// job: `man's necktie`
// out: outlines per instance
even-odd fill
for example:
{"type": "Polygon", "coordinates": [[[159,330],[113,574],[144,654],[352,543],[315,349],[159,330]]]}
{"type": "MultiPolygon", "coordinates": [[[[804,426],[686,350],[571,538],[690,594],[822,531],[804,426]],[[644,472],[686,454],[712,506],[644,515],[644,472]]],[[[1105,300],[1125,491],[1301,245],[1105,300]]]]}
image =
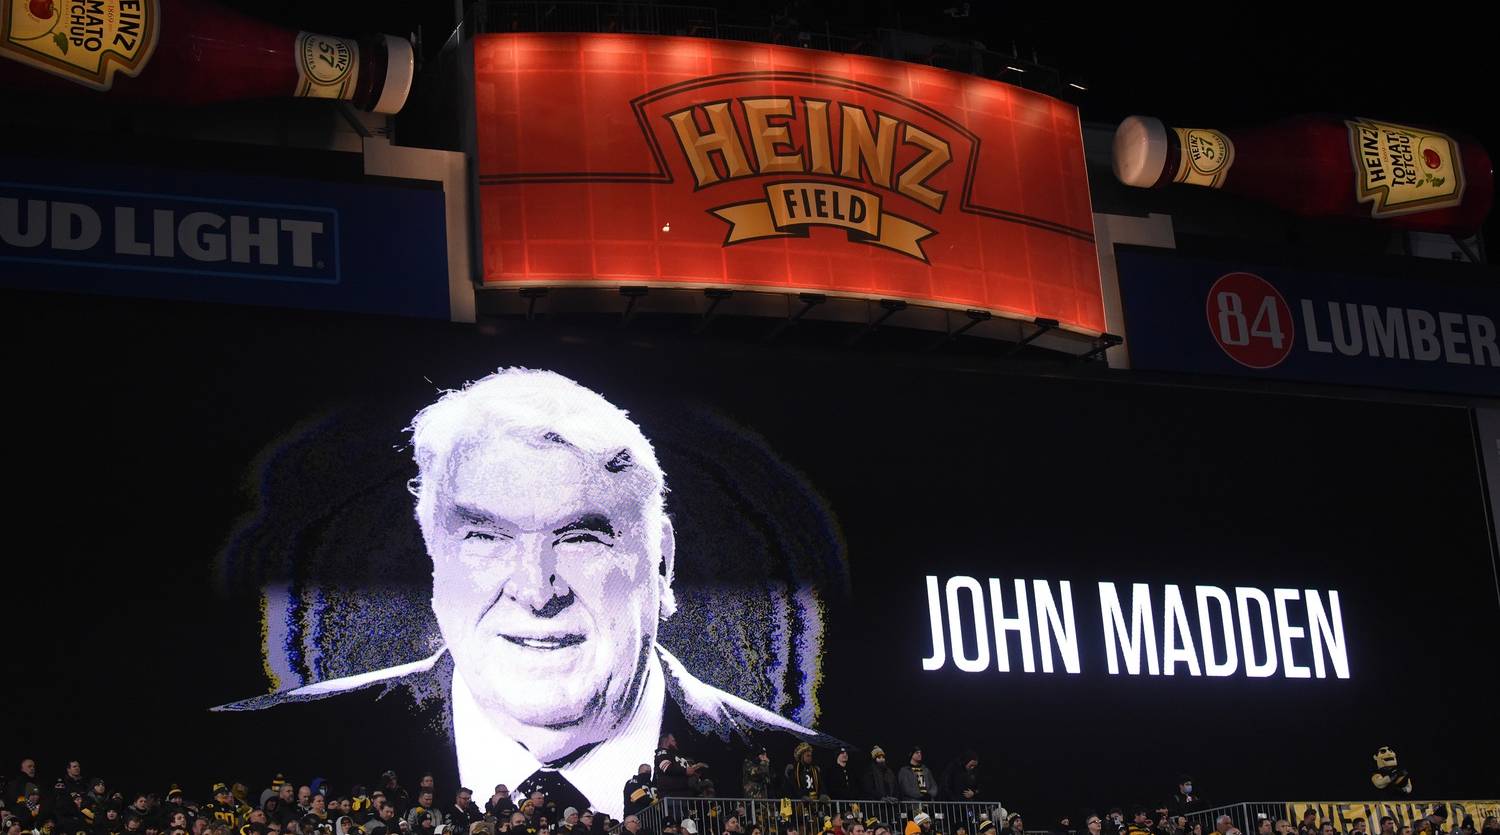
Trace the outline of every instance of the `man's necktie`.
{"type": "MultiPolygon", "coordinates": [[[[549,769],[538,769],[517,787],[523,797],[539,790],[546,796],[546,801],[556,807],[559,818],[567,807],[575,807],[581,812],[591,807],[591,803],[586,796],[557,771],[549,769]]],[[[562,823],[560,819],[553,824],[562,823]]]]}

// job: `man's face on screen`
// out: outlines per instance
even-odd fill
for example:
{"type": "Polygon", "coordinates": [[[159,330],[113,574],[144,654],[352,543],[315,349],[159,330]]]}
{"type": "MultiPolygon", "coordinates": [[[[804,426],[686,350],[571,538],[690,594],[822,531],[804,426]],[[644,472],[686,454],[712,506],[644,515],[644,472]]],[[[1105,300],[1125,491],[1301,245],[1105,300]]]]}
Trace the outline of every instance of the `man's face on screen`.
{"type": "Polygon", "coordinates": [[[628,707],[655,632],[664,580],[658,571],[664,525],[648,522],[639,474],[627,469],[615,473],[566,444],[501,436],[470,439],[451,453],[445,473],[438,474],[429,542],[434,566],[433,611],[459,671],[476,698],[518,724],[556,729],[585,724],[612,724],[628,707]]]}

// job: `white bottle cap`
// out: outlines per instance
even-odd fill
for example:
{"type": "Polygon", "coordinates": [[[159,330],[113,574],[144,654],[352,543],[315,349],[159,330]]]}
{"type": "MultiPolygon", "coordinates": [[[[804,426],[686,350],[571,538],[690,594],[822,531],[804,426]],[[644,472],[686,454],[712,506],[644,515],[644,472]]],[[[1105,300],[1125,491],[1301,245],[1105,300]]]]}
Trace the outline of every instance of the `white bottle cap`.
{"type": "Polygon", "coordinates": [[[1117,129],[1113,143],[1113,169],[1116,176],[1124,185],[1147,188],[1154,186],[1161,177],[1167,159],[1168,143],[1166,129],[1163,123],[1157,118],[1133,115],[1125,119],[1117,129]]]}
{"type": "Polygon", "coordinates": [[[414,76],[414,51],[410,42],[404,38],[385,35],[387,54],[387,65],[384,85],[377,101],[372,109],[373,113],[396,114],[402,109],[409,94],[414,76]]]}

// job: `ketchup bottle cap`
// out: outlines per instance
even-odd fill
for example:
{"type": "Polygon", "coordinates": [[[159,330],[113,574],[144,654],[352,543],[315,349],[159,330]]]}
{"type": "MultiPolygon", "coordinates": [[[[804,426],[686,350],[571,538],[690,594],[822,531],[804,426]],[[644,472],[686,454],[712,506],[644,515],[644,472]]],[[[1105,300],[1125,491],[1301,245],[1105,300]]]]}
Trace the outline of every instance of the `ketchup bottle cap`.
{"type": "Polygon", "coordinates": [[[1148,188],[1156,185],[1162,175],[1168,153],[1168,143],[1165,125],[1158,119],[1151,117],[1133,115],[1125,119],[1116,130],[1113,145],[1113,170],[1120,182],[1130,186],[1148,188]]]}
{"type": "Polygon", "coordinates": [[[380,95],[372,109],[373,113],[396,114],[404,106],[410,91],[414,75],[414,51],[410,42],[404,38],[385,35],[387,51],[387,66],[384,84],[380,95]]]}

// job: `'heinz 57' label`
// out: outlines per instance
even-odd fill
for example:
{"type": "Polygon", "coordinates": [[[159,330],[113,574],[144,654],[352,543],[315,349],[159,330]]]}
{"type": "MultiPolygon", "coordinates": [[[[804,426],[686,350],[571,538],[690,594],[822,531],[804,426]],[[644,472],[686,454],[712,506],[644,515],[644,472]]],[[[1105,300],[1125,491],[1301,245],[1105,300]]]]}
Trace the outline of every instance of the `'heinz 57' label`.
{"type": "Polygon", "coordinates": [[[0,0],[0,55],[98,90],[110,90],[116,71],[135,77],[150,59],[160,31],[159,0],[0,0]]]}
{"type": "Polygon", "coordinates": [[[1182,156],[1173,182],[1220,188],[1234,161],[1234,145],[1227,135],[1216,130],[1192,128],[1172,128],[1178,138],[1182,156]]]}
{"type": "Polygon", "coordinates": [[[1376,218],[1387,217],[1456,206],[1462,203],[1465,183],[1458,145],[1453,139],[1444,134],[1396,124],[1366,119],[1347,120],[1356,175],[1356,197],[1359,201],[1371,203],[1371,215],[1376,218]]]}
{"type": "Polygon", "coordinates": [[[305,32],[299,32],[296,43],[298,82],[294,95],[299,97],[351,99],[358,81],[359,59],[358,41],[305,32]]]}

